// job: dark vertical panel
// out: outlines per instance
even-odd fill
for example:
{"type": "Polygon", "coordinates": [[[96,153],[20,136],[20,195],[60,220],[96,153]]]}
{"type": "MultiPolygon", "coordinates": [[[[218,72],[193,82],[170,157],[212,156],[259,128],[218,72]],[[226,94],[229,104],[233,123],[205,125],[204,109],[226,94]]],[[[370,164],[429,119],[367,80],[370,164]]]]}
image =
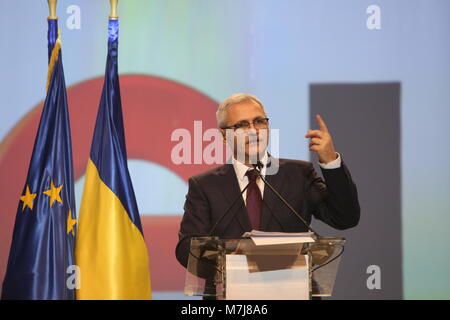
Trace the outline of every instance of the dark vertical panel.
{"type": "MultiPolygon", "coordinates": [[[[337,231],[316,220],[313,224],[320,234],[343,236],[348,240],[340,271],[336,282],[334,299],[399,299],[403,297],[402,280],[401,213],[401,183],[400,152],[401,144],[400,111],[400,83],[371,83],[367,84],[314,84],[310,86],[310,128],[317,128],[315,114],[321,114],[334,138],[335,147],[348,167],[357,186],[361,208],[361,223],[355,228],[342,231],[337,231]],[[369,290],[366,283],[369,276],[366,272],[369,265],[378,265],[381,270],[381,290],[369,290]]],[[[316,161],[316,155],[311,154],[312,160],[316,161]]]]}

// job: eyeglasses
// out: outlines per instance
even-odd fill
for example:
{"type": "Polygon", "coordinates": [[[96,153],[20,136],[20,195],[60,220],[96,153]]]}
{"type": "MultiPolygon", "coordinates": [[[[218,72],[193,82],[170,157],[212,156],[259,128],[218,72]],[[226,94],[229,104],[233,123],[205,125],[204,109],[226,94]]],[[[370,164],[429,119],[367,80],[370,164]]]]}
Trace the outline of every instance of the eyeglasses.
{"type": "Polygon", "coordinates": [[[222,127],[222,129],[230,129],[239,130],[237,129],[247,130],[251,127],[252,123],[255,129],[260,129],[267,128],[268,124],[269,118],[256,118],[251,122],[245,120],[241,121],[240,121],[233,125],[232,126],[222,127]]]}

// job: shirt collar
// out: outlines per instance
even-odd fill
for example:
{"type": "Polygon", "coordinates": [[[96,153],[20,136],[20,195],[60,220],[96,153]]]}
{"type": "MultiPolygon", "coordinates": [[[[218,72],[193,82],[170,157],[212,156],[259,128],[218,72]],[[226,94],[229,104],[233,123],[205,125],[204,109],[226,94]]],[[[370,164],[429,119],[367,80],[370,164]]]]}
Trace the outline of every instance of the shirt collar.
{"type": "MultiPolygon", "coordinates": [[[[237,177],[239,181],[247,181],[244,179],[247,179],[245,175],[248,170],[251,169],[243,163],[237,160],[233,157],[232,158],[232,163],[237,177]]],[[[263,156],[260,160],[263,165],[263,167],[261,171],[262,176],[265,176],[266,168],[269,159],[267,151],[266,151],[263,156]]]]}

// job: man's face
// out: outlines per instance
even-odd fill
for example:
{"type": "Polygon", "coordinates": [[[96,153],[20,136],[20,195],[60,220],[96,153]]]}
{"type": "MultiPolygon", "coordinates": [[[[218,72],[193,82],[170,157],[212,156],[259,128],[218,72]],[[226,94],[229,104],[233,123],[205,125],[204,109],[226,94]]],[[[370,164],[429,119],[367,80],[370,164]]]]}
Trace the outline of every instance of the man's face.
{"type": "Polygon", "coordinates": [[[250,128],[226,129],[226,142],[232,147],[235,159],[248,164],[255,164],[263,155],[267,147],[268,141],[268,135],[269,131],[268,124],[264,125],[258,124],[258,120],[265,119],[266,115],[261,107],[256,102],[250,101],[246,101],[230,106],[227,111],[227,115],[226,126],[228,127],[245,124],[250,124],[250,128]]]}

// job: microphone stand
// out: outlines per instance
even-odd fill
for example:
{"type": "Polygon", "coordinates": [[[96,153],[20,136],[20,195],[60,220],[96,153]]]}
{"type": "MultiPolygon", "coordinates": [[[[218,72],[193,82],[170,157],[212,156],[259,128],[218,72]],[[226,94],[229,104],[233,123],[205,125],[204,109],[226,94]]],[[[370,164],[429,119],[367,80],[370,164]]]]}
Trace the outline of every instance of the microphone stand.
{"type": "Polygon", "coordinates": [[[298,212],[292,207],[276,189],[269,183],[268,183],[262,175],[260,170],[264,165],[259,161],[254,165],[253,165],[256,172],[258,176],[264,183],[277,197],[292,213],[296,215],[299,220],[307,227],[307,229],[314,233],[317,237],[317,238],[321,238],[321,236],[312,228],[308,225],[308,224],[298,212]]]}

